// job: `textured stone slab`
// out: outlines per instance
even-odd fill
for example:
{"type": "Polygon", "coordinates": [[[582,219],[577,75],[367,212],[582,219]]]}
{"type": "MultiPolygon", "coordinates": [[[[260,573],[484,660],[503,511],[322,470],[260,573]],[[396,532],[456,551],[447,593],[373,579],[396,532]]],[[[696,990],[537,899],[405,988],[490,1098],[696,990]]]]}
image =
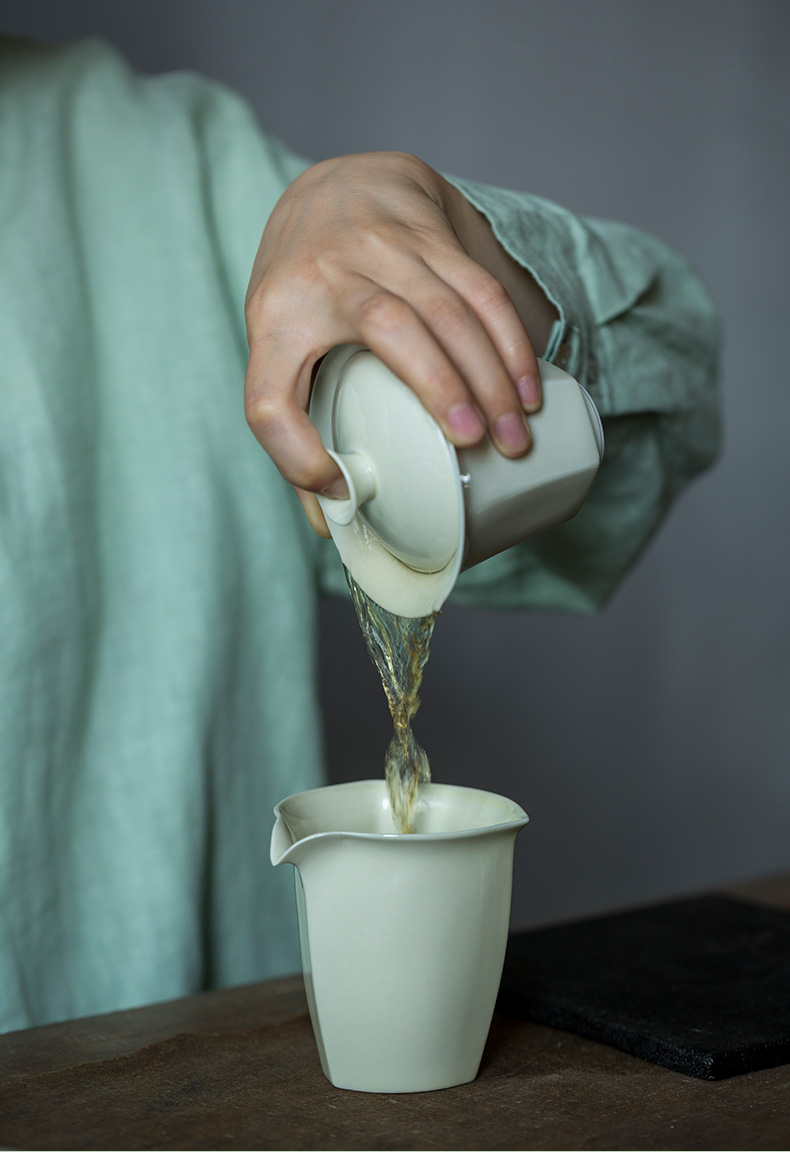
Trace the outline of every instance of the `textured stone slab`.
{"type": "Polygon", "coordinates": [[[688,1075],[714,1080],[790,1062],[790,914],[723,896],[709,896],[676,901],[583,922],[514,934],[510,940],[498,1007],[500,1011],[585,1036],[688,1075]]]}

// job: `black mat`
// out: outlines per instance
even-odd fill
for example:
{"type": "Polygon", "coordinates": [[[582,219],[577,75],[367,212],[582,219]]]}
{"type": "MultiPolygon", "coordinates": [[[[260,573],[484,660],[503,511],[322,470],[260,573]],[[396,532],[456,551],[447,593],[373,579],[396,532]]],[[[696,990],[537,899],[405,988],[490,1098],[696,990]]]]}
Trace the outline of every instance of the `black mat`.
{"type": "Polygon", "coordinates": [[[725,897],[706,897],[682,900],[578,923],[512,934],[510,938],[498,1006],[502,1012],[557,1027],[613,1046],[639,1057],[698,1078],[714,1080],[790,1062],[790,914],[725,897]]]}

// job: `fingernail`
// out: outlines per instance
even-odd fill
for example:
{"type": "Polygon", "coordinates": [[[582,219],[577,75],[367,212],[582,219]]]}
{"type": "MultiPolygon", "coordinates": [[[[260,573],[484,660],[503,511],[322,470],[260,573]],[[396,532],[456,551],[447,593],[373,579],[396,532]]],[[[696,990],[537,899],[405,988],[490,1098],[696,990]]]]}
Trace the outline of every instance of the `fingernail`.
{"type": "Polygon", "coordinates": [[[321,490],[321,494],[328,497],[336,499],[344,499],[349,497],[349,491],[345,478],[341,475],[321,490]]]}
{"type": "Polygon", "coordinates": [[[453,433],[461,439],[474,441],[480,438],[485,430],[485,426],[472,405],[466,403],[456,405],[447,412],[447,423],[453,433]]]}
{"type": "Polygon", "coordinates": [[[510,453],[523,453],[529,445],[529,434],[523,417],[519,413],[511,412],[499,418],[494,425],[494,435],[500,446],[510,453]]]}
{"type": "Polygon", "coordinates": [[[519,380],[516,386],[520,398],[526,411],[534,411],[540,406],[541,400],[541,396],[539,384],[535,376],[529,375],[519,380]]]}

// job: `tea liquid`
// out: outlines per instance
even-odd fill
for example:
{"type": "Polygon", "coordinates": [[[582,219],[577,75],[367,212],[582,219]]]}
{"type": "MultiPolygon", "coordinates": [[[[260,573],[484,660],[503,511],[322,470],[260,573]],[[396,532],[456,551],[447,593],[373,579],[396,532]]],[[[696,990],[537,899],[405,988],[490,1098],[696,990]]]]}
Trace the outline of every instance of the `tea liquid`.
{"type": "Polygon", "coordinates": [[[346,575],[355,609],[372,661],[379,670],[393,720],[394,733],[385,754],[385,774],[394,822],[399,832],[413,833],[416,804],[420,785],[430,781],[430,769],[427,755],[415,738],[411,728],[411,722],[420,705],[418,694],[425,664],[428,658],[436,614],[420,618],[404,618],[389,612],[371,600],[346,571],[346,575]]]}

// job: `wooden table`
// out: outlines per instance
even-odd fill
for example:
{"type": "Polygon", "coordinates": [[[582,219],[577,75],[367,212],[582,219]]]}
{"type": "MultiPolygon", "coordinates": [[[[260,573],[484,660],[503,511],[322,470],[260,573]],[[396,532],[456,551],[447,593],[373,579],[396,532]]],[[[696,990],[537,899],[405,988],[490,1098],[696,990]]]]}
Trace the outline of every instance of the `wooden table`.
{"type": "MultiPolygon", "coordinates": [[[[496,1017],[478,1080],[471,1084],[441,1092],[407,1095],[370,1095],[333,1089],[320,1072],[300,976],[248,987],[207,993],[168,1003],[0,1036],[0,1146],[17,1149],[713,1149],[787,1149],[790,1145],[790,1065],[716,1082],[695,1080],[587,1040],[537,1025],[496,1017]]],[[[790,876],[729,889],[732,894],[790,909],[790,876]]]]}

